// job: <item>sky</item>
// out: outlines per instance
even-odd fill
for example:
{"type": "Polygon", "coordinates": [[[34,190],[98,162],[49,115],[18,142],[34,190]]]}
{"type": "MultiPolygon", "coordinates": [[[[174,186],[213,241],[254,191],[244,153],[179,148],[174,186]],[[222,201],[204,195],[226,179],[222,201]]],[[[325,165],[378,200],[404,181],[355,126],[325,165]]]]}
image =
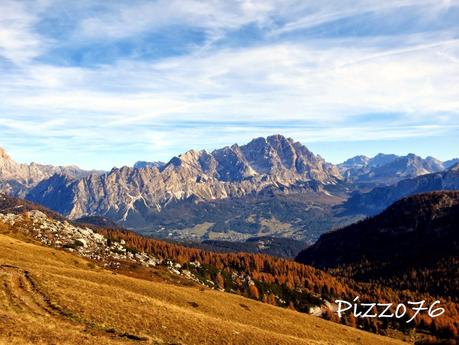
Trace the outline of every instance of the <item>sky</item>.
{"type": "Polygon", "coordinates": [[[16,161],[45,163],[59,165],[76,164],[84,168],[109,169],[114,166],[132,165],[136,160],[167,161],[173,156],[191,149],[211,150],[235,143],[243,144],[256,137],[280,133],[299,141],[330,162],[337,163],[357,154],[375,155],[379,152],[405,154],[411,152],[444,160],[459,156],[459,0],[316,1],[272,0],[131,0],[127,1],[63,0],[0,0],[0,144],[16,161]]]}

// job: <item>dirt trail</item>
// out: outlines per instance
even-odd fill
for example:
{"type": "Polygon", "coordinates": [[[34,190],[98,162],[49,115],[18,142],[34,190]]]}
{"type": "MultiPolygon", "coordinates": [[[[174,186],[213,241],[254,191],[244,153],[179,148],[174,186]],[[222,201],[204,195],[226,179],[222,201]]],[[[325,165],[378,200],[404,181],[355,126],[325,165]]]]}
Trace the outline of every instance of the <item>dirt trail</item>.
{"type": "Polygon", "coordinates": [[[17,312],[25,312],[48,317],[55,315],[65,316],[64,311],[52,303],[46,293],[41,290],[33,279],[28,271],[25,271],[17,267],[8,265],[0,265],[0,281],[3,289],[2,304],[6,304],[4,307],[13,309],[17,312]]]}
{"type": "Polygon", "coordinates": [[[126,339],[128,342],[133,341],[143,341],[148,340],[128,333],[118,332],[112,329],[104,329],[87,320],[83,319],[54,303],[46,292],[42,290],[37,282],[29,272],[18,267],[7,265],[0,265],[0,308],[3,310],[10,310],[17,314],[32,315],[41,318],[53,318],[59,321],[67,324],[71,327],[83,327],[87,332],[105,335],[110,338],[126,339]]]}

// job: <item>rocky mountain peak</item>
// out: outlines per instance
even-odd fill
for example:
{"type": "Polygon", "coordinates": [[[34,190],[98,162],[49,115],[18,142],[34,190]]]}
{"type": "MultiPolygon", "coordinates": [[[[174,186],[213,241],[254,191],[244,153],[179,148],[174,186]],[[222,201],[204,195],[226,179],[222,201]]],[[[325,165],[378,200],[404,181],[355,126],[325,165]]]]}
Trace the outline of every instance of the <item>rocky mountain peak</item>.
{"type": "Polygon", "coordinates": [[[459,164],[459,158],[453,158],[455,159],[448,160],[444,162],[443,163],[444,167],[447,169],[457,164],[458,162],[459,164]]]}
{"type": "Polygon", "coordinates": [[[7,154],[6,150],[1,147],[0,148],[0,159],[5,160],[9,160],[11,159],[9,155],[7,154]]]}
{"type": "Polygon", "coordinates": [[[190,150],[182,154],[171,159],[165,167],[163,171],[166,173],[172,169],[177,173],[179,173],[185,178],[195,178],[203,174],[215,174],[216,165],[215,158],[205,150],[190,150]]]}
{"type": "Polygon", "coordinates": [[[375,167],[380,166],[391,163],[393,161],[400,157],[394,154],[390,154],[378,153],[377,155],[370,159],[369,164],[370,166],[374,166],[375,167]]]}
{"type": "Polygon", "coordinates": [[[171,164],[175,166],[181,166],[182,164],[195,165],[199,160],[200,155],[201,156],[202,152],[192,149],[184,153],[174,157],[170,160],[168,164],[171,164]]]}
{"type": "Polygon", "coordinates": [[[198,160],[200,155],[204,153],[204,150],[200,151],[199,151],[192,149],[183,154],[179,155],[180,159],[185,162],[192,162],[198,160]]]}
{"type": "MultiPolygon", "coordinates": [[[[300,143],[280,135],[275,135],[265,138],[256,138],[247,144],[240,147],[240,151],[251,168],[259,174],[296,174],[301,175],[306,179],[321,179],[319,171],[328,170],[325,162],[320,156],[316,156],[300,143]]],[[[340,177],[339,172],[330,170],[326,173],[338,178],[340,177]]]]}

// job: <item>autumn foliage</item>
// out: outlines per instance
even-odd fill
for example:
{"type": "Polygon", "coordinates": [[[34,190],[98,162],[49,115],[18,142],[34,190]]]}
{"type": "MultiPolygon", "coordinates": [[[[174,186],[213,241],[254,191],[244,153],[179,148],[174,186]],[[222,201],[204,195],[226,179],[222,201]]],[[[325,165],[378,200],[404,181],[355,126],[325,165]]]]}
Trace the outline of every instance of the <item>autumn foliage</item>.
{"type": "Polygon", "coordinates": [[[397,329],[407,333],[416,329],[439,338],[456,339],[459,327],[459,308],[452,298],[431,295],[410,290],[398,290],[387,287],[380,283],[358,282],[344,275],[336,277],[318,269],[289,260],[258,254],[236,253],[216,253],[143,237],[127,230],[98,230],[112,241],[126,241],[127,246],[152,254],[164,260],[170,259],[192,269],[188,264],[197,261],[203,266],[199,273],[214,282],[217,287],[274,305],[288,307],[307,313],[312,305],[321,305],[323,300],[333,301],[338,298],[350,300],[359,295],[361,301],[402,303],[408,301],[424,300],[431,302],[438,298],[442,301],[442,306],[447,309],[445,315],[433,320],[425,315],[418,316],[412,323],[406,324],[407,318],[386,320],[356,318],[349,314],[339,320],[336,314],[326,311],[323,317],[330,320],[365,329],[376,333],[387,334],[388,328],[397,329]]]}

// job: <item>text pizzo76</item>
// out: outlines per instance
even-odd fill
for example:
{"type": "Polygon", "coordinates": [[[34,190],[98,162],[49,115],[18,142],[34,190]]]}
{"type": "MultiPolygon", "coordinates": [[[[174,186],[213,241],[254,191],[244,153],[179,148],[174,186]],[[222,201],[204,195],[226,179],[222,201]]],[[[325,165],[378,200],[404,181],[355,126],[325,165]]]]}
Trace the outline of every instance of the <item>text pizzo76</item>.
{"type": "Polygon", "coordinates": [[[438,317],[444,313],[445,309],[438,306],[441,302],[437,300],[429,306],[426,305],[426,301],[424,300],[416,302],[408,301],[407,305],[400,303],[396,305],[393,303],[362,303],[358,301],[359,297],[353,299],[353,303],[342,300],[335,300],[337,307],[337,313],[340,318],[347,312],[352,312],[355,317],[362,318],[395,318],[399,319],[404,317],[409,309],[413,312],[413,316],[406,321],[408,323],[412,321],[422,312],[427,311],[428,315],[432,318],[438,317]]]}

